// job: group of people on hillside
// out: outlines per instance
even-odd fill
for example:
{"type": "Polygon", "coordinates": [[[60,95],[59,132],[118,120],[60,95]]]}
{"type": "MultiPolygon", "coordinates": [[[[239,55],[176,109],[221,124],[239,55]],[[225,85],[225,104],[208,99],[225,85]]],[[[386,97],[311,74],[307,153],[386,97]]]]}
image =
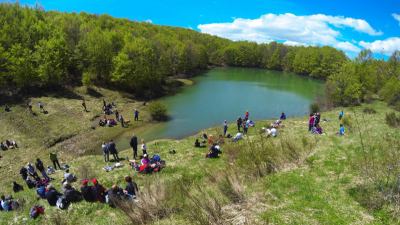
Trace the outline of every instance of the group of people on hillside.
{"type": "MultiPolygon", "coordinates": [[[[125,120],[124,116],[116,109],[114,111],[114,109],[116,106],[114,102],[110,103],[107,104],[105,100],[103,98],[103,108],[104,116],[103,118],[99,120],[99,126],[105,126],[112,127],[117,125],[119,121],[122,127],[126,127],[130,121],[129,120],[125,120]],[[106,117],[112,114],[113,114],[115,115],[115,119],[106,117]]],[[[139,120],[139,111],[136,109],[134,109],[134,120],[137,121],[139,120]]]]}
{"type": "Polygon", "coordinates": [[[5,140],[4,142],[0,142],[0,149],[4,151],[5,151],[9,149],[14,149],[18,148],[18,145],[15,140],[7,140],[9,139],[5,140]]]}
{"type": "Polygon", "coordinates": [[[243,133],[246,134],[247,134],[249,127],[251,127],[255,126],[254,122],[249,119],[249,115],[250,115],[248,111],[246,111],[244,117],[239,116],[237,120],[236,121],[237,129],[240,134],[241,130],[242,129],[243,129],[243,133]]]}

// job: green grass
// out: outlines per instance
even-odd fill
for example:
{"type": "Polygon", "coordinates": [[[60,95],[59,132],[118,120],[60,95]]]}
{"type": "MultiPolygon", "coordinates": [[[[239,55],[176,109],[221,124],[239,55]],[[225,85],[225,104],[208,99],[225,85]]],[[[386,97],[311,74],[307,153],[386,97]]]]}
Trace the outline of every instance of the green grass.
{"type": "MultiPolygon", "coordinates": [[[[20,143],[21,149],[2,152],[0,161],[1,193],[11,193],[11,181],[16,180],[21,183],[18,173],[20,166],[39,157],[44,159],[45,164],[49,165],[48,155],[49,151],[58,151],[62,162],[69,163],[72,172],[78,175],[88,173],[109,188],[114,183],[124,186],[123,177],[130,174],[144,193],[157,184],[164,186],[168,194],[159,201],[162,206],[169,207],[173,211],[165,216],[148,221],[155,224],[197,224],[207,216],[206,205],[221,204],[222,210],[212,209],[223,218],[215,223],[223,221],[245,221],[249,224],[384,224],[397,222],[392,215],[393,207],[386,204],[374,210],[365,206],[366,196],[360,171],[355,165],[355,160],[359,155],[360,142],[358,131],[368,131],[369,138],[378,138],[385,134],[399,132],[395,129],[388,127],[385,122],[385,114],[391,111],[381,101],[366,106],[375,109],[376,114],[363,114],[363,106],[345,109],[346,116],[351,117],[352,129],[343,137],[335,136],[339,126],[337,115],[341,108],[322,113],[322,118],[329,121],[320,123],[327,135],[316,136],[307,133],[307,118],[292,118],[284,122],[285,127],[279,130],[279,137],[266,139],[258,135],[258,129],[269,121],[259,121],[256,128],[250,130],[247,140],[238,144],[226,143],[223,147],[223,153],[221,159],[208,159],[204,157],[207,149],[194,149],[193,145],[195,137],[190,137],[180,140],[159,140],[149,143],[149,153],[160,154],[167,163],[167,167],[158,174],[148,175],[138,175],[123,161],[123,167],[106,173],[102,168],[106,165],[100,153],[101,141],[120,136],[138,130],[145,130],[149,120],[146,114],[146,108],[128,96],[104,89],[97,89],[108,100],[114,100],[127,118],[133,121],[132,109],[137,107],[143,112],[144,120],[125,129],[119,127],[91,129],[92,123],[91,119],[99,115],[102,101],[88,95],[78,88],[77,93],[85,97],[90,113],[83,113],[80,100],[74,99],[47,97],[33,98],[32,102],[45,101],[49,115],[40,114],[36,117],[29,116],[23,105],[13,105],[13,114],[1,112],[0,139],[12,138],[20,143]],[[251,163],[253,159],[263,173],[255,173],[251,163]],[[237,173],[237,180],[226,183],[226,178],[230,179],[237,173]],[[167,152],[173,148],[178,152],[172,155],[167,152]],[[53,146],[53,143],[61,138],[66,138],[53,146]],[[199,201],[199,205],[193,205],[192,199],[199,201]],[[273,171],[269,170],[267,165],[273,165],[273,171]]],[[[73,205],[68,210],[63,211],[52,208],[43,200],[37,200],[33,189],[14,194],[16,199],[23,199],[24,205],[20,211],[7,213],[0,212],[1,224],[54,224],[61,220],[66,224],[129,224],[129,220],[121,210],[111,208],[103,204],[81,202],[73,205]],[[33,221],[28,218],[28,210],[34,204],[44,205],[46,209],[45,216],[33,221]]],[[[130,148],[120,152],[120,158],[133,157],[130,148]]],[[[62,172],[56,172],[54,184],[59,188],[62,172]]],[[[235,125],[230,125],[228,133],[235,133],[235,125]]],[[[206,131],[215,134],[221,130],[212,128],[206,131]]],[[[79,187],[78,182],[74,186],[79,187]]]]}

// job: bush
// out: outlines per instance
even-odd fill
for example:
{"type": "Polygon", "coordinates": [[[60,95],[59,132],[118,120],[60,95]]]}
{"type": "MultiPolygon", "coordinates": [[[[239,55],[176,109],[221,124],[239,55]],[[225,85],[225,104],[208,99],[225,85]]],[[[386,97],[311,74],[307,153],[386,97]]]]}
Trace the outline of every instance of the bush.
{"type": "Polygon", "coordinates": [[[398,117],[395,112],[390,112],[392,113],[387,113],[385,118],[386,122],[387,125],[391,127],[400,127],[400,114],[398,117]]]}
{"type": "Polygon", "coordinates": [[[376,114],[376,110],[374,110],[374,109],[369,107],[365,107],[363,110],[364,113],[369,114],[376,114]]]}
{"type": "Polygon", "coordinates": [[[167,108],[163,103],[159,102],[155,102],[151,104],[150,104],[149,108],[150,114],[153,120],[158,121],[164,121],[168,119],[167,110],[167,108]]]}
{"type": "Polygon", "coordinates": [[[312,103],[311,105],[310,103],[309,110],[310,108],[310,113],[315,113],[320,112],[320,107],[318,103],[312,103]]]}
{"type": "Polygon", "coordinates": [[[342,124],[344,125],[346,129],[351,130],[353,126],[352,127],[353,123],[350,115],[345,115],[347,116],[344,116],[342,120],[342,124]]]}

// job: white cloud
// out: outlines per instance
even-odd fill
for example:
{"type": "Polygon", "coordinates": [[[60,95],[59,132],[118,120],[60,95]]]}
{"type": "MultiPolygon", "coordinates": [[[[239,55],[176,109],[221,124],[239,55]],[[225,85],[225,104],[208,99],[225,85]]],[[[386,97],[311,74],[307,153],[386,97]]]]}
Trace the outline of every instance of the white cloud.
{"type": "Polygon", "coordinates": [[[359,52],[361,49],[353,44],[349,42],[339,42],[333,47],[335,47],[342,50],[346,51],[355,52],[359,52]]]}
{"type": "Polygon", "coordinates": [[[398,21],[399,23],[399,27],[400,25],[400,14],[393,13],[392,15],[394,19],[398,21]]]}
{"type": "Polygon", "coordinates": [[[152,24],[154,22],[150,19],[148,19],[143,22],[150,23],[152,24]]]}
{"type": "Polygon", "coordinates": [[[380,35],[383,33],[374,29],[364,20],[338,16],[331,16],[322,14],[318,14],[306,16],[299,16],[289,13],[284,14],[266,14],[256,19],[250,19],[236,18],[230,23],[222,23],[202,24],[198,26],[201,32],[219,36],[234,40],[245,40],[254,41],[260,43],[267,43],[273,41],[280,41],[290,45],[328,45],[336,47],[346,51],[359,51],[359,48],[349,42],[343,42],[338,40],[341,36],[340,29],[347,28],[370,35],[380,35]]]}
{"type": "Polygon", "coordinates": [[[370,49],[372,52],[377,53],[382,53],[387,55],[391,55],[395,50],[400,50],[400,38],[398,37],[393,37],[383,40],[378,40],[371,42],[367,42],[361,41],[360,40],[359,45],[367,49],[370,49]]]}

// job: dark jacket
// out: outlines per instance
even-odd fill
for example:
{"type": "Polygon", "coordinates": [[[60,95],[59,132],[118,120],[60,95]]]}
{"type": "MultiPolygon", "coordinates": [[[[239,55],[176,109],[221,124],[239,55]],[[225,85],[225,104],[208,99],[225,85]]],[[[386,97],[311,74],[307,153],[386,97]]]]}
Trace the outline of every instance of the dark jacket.
{"type": "Polygon", "coordinates": [[[114,142],[111,142],[107,144],[107,147],[109,151],[109,153],[113,154],[117,153],[117,151],[116,146],[114,142]]]}
{"type": "Polygon", "coordinates": [[[49,205],[54,206],[56,206],[57,201],[60,196],[62,196],[62,194],[58,192],[54,189],[51,189],[46,192],[45,196],[49,204],[49,205]]]}
{"type": "Polygon", "coordinates": [[[82,186],[81,188],[81,192],[83,199],[84,199],[89,202],[94,202],[96,199],[96,195],[92,186],[82,186]]]}
{"type": "Polygon", "coordinates": [[[134,182],[128,182],[126,187],[125,189],[129,195],[133,195],[136,196],[136,192],[138,191],[138,187],[136,183],[134,182]]]}
{"type": "Polygon", "coordinates": [[[132,148],[136,148],[137,150],[138,141],[136,136],[133,136],[130,141],[130,145],[132,148]]]}
{"type": "Polygon", "coordinates": [[[78,202],[82,200],[82,194],[78,191],[72,188],[73,189],[69,189],[65,190],[64,195],[67,201],[70,202],[78,202]]]}
{"type": "Polygon", "coordinates": [[[37,170],[40,171],[44,171],[45,169],[42,161],[40,160],[36,162],[35,165],[37,170]]]}
{"type": "Polygon", "coordinates": [[[92,187],[95,194],[96,200],[101,202],[105,202],[105,198],[106,190],[101,184],[97,184],[92,187]]]}

